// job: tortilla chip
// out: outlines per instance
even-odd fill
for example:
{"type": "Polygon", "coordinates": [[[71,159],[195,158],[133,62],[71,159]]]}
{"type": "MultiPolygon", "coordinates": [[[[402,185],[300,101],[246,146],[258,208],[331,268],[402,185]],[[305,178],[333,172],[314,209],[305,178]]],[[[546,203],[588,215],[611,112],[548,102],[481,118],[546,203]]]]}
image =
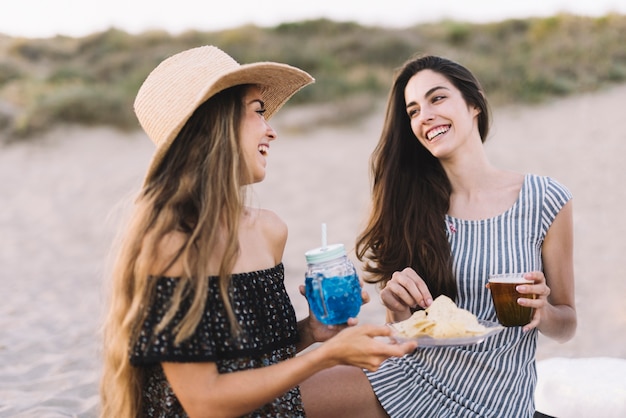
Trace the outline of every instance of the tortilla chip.
{"type": "Polygon", "coordinates": [[[458,338],[474,336],[483,334],[487,332],[486,327],[480,324],[475,315],[468,311],[457,307],[455,303],[448,296],[442,295],[435,299],[431,305],[424,310],[415,312],[411,317],[405,320],[394,324],[399,333],[405,337],[414,338],[422,336],[429,336],[433,338],[458,338]]]}

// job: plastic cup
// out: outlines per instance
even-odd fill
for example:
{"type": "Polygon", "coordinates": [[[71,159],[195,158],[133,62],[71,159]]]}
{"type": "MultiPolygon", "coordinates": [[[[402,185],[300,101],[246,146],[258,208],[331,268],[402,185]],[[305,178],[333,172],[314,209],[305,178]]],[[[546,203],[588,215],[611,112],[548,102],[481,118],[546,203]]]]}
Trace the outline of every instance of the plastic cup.
{"type": "Polygon", "coordinates": [[[516,290],[517,285],[528,284],[532,284],[533,282],[523,278],[524,273],[508,273],[506,274],[497,274],[489,276],[489,287],[496,312],[497,317],[500,323],[506,327],[521,326],[528,324],[531,320],[534,312],[533,308],[522,306],[517,301],[520,297],[534,299],[536,295],[522,294],[516,290]]]}

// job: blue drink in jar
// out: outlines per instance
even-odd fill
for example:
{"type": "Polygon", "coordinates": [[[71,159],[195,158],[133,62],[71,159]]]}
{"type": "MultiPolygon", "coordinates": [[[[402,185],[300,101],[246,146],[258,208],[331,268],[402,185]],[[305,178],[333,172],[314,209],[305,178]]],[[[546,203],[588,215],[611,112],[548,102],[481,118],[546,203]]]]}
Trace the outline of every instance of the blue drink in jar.
{"type": "Polygon", "coordinates": [[[327,325],[344,324],[351,317],[356,317],[359,313],[362,302],[360,282],[354,266],[347,257],[344,244],[334,244],[307,251],[305,255],[307,262],[307,271],[305,275],[305,294],[312,312],[319,321],[327,325]]]}

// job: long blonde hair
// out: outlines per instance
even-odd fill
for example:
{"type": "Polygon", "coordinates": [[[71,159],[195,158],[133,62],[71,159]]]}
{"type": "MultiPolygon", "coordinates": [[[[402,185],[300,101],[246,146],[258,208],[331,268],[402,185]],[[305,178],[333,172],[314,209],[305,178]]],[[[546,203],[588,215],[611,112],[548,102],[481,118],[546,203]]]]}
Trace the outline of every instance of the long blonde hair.
{"type": "Polygon", "coordinates": [[[217,246],[223,250],[219,271],[220,291],[234,331],[238,330],[229,295],[230,276],[239,250],[237,231],[245,200],[245,168],[241,159],[238,139],[243,111],[243,99],[247,86],[235,86],[217,94],[198,107],[179,134],[158,169],[148,181],[137,200],[128,226],[118,249],[111,276],[111,290],[108,313],[104,323],[104,368],[100,388],[102,417],[139,417],[142,407],[143,369],[129,364],[129,352],[148,309],[156,280],[149,280],[155,265],[166,265],[160,276],[176,261],[181,262],[184,271],[173,297],[171,306],[155,332],[162,330],[173,318],[183,297],[193,295],[191,308],[174,331],[176,345],[191,336],[199,322],[205,307],[208,281],[196,279],[209,276],[207,261],[217,246]],[[174,232],[184,234],[185,240],[171,260],[156,260],[163,239],[174,232]]]}

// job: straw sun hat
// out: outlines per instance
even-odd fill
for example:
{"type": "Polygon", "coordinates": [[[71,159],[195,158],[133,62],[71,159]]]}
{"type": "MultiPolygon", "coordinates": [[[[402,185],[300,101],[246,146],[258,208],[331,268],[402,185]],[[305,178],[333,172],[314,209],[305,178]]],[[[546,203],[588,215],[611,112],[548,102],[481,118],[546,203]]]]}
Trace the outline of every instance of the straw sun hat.
{"type": "Polygon", "coordinates": [[[152,71],[141,86],[134,102],[134,109],[141,126],[156,146],[156,150],[152,158],[144,182],[144,186],[157,169],[175,138],[195,110],[210,97],[227,88],[243,84],[254,84],[260,87],[266,110],[265,116],[268,120],[292,95],[305,86],[314,82],[314,78],[304,71],[286,64],[271,62],[260,62],[241,65],[226,53],[214,46],[204,46],[184,51],[167,58],[152,71]]]}

